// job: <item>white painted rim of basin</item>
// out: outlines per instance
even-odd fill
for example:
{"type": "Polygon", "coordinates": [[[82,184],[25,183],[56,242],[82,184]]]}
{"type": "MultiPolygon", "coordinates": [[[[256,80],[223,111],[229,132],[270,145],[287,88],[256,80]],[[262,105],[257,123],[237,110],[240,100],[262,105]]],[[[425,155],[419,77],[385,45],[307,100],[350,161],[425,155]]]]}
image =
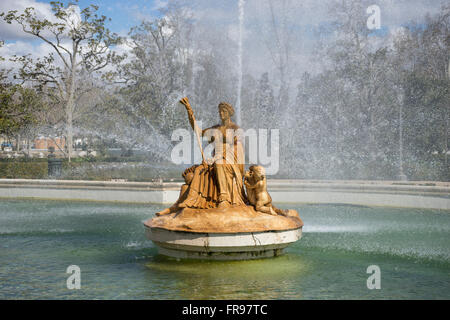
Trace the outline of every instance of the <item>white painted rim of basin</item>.
{"type": "Polygon", "coordinates": [[[146,237],[151,240],[160,247],[176,250],[198,251],[207,252],[230,252],[257,251],[284,248],[290,244],[300,239],[302,235],[302,228],[282,231],[249,232],[245,233],[197,233],[174,231],[158,228],[151,228],[146,226],[146,237]]]}

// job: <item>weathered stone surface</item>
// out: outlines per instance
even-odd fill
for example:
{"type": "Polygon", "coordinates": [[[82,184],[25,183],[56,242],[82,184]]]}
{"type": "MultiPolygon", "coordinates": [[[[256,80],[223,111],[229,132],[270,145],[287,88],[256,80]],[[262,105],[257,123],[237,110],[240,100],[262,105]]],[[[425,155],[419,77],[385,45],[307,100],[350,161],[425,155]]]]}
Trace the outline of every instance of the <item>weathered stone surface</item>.
{"type": "Polygon", "coordinates": [[[185,208],[175,213],[157,217],[147,220],[144,224],[151,228],[160,228],[173,231],[182,231],[198,233],[231,233],[254,232],[275,231],[296,229],[302,227],[303,223],[296,210],[289,210],[287,216],[277,215],[272,215],[255,211],[252,206],[233,206],[225,209],[197,209],[185,208]]]}

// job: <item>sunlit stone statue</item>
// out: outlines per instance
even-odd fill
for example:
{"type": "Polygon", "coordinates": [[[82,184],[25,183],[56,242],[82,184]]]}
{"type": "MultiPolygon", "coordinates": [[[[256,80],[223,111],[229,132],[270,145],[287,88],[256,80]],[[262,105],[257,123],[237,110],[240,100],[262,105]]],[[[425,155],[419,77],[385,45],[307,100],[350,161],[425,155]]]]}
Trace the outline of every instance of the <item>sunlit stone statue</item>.
{"type": "Polygon", "coordinates": [[[272,205],[272,199],[267,190],[266,170],[261,166],[252,166],[244,173],[243,131],[230,120],[235,111],[229,103],[221,102],[218,106],[221,123],[201,131],[197,125],[191,105],[187,97],[180,100],[186,109],[189,121],[197,137],[202,155],[203,163],[187,168],[183,174],[185,181],[181,188],[179,198],[172,206],[157,213],[155,217],[145,222],[148,237],[157,245],[161,254],[175,257],[188,258],[221,259],[248,259],[275,256],[280,254],[283,248],[300,238],[303,224],[296,210],[281,210],[272,205]],[[200,142],[204,135],[214,147],[212,158],[206,160],[200,142]]]}
{"type": "Polygon", "coordinates": [[[255,209],[257,211],[274,215],[281,214],[286,215],[290,212],[287,210],[281,210],[276,208],[272,203],[272,199],[267,190],[267,184],[264,167],[257,165],[252,165],[246,173],[244,177],[244,183],[247,189],[248,199],[249,202],[255,209]]]}
{"type": "MultiPolygon", "coordinates": [[[[201,135],[203,136],[209,133],[210,141],[214,143],[214,155],[213,159],[209,159],[208,163],[204,160],[202,164],[195,169],[193,179],[186,199],[179,206],[184,207],[203,209],[212,208],[226,208],[232,205],[245,205],[247,202],[242,178],[244,173],[244,153],[238,126],[231,121],[231,117],[234,113],[233,107],[227,103],[223,102],[218,105],[219,116],[221,120],[221,124],[202,130],[201,135]]],[[[183,98],[180,102],[186,107],[190,123],[194,131],[199,134],[195,121],[193,111],[187,98],[183,98]]]]}

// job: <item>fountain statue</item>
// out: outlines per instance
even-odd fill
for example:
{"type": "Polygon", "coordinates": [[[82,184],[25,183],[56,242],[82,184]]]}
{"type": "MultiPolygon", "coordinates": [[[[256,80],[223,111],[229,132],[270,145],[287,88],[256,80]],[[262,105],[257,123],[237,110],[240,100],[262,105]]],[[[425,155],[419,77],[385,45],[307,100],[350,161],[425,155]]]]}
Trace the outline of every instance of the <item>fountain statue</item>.
{"type": "Polygon", "coordinates": [[[187,97],[179,101],[185,106],[190,124],[196,135],[202,156],[202,163],[186,169],[183,174],[185,182],[181,188],[179,198],[172,206],[157,213],[155,217],[145,221],[147,237],[157,245],[161,254],[181,258],[224,259],[247,259],[276,256],[291,243],[300,239],[303,223],[296,210],[282,210],[275,207],[267,190],[267,182],[264,167],[257,165],[250,166],[248,171],[244,173],[244,152],[242,130],[230,120],[234,113],[234,109],[229,103],[221,102],[218,107],[221,124],[200,131],[197,125],[192,108],[187,97]],[[214,147],[213,158],[206,159],[202,147],[200,136],[206,136],[214,147]]]}

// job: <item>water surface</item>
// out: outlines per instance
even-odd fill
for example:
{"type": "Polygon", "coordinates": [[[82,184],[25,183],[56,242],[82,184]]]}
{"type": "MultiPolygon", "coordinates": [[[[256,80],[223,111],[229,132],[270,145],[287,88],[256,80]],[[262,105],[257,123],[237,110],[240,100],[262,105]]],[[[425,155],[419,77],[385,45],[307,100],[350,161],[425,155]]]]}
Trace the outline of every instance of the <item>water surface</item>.
{"type": "Polygon", "coordinates": [[[380,208],[332,205],[293,205],[280,207],[297,209],[305,223],[303,238],[286,249],[286,254],[276,258],[247,261],[224,262],[180,260],[160,256],[151,241],[145,239],[143,221],[162,208],[157,205],[138,205],[85,202],[2,200],[0,204],[0,299],[450,299],[450,212],[435,210],[380,208]],[[69,265],[78,265],[81,270],[81,290],[70,290],[65,286],[68,275],[65,271],[69,265]],[[378,265],[381,270],[381,290],[367,290],[367,267],[371,265],[378,265]]]}

